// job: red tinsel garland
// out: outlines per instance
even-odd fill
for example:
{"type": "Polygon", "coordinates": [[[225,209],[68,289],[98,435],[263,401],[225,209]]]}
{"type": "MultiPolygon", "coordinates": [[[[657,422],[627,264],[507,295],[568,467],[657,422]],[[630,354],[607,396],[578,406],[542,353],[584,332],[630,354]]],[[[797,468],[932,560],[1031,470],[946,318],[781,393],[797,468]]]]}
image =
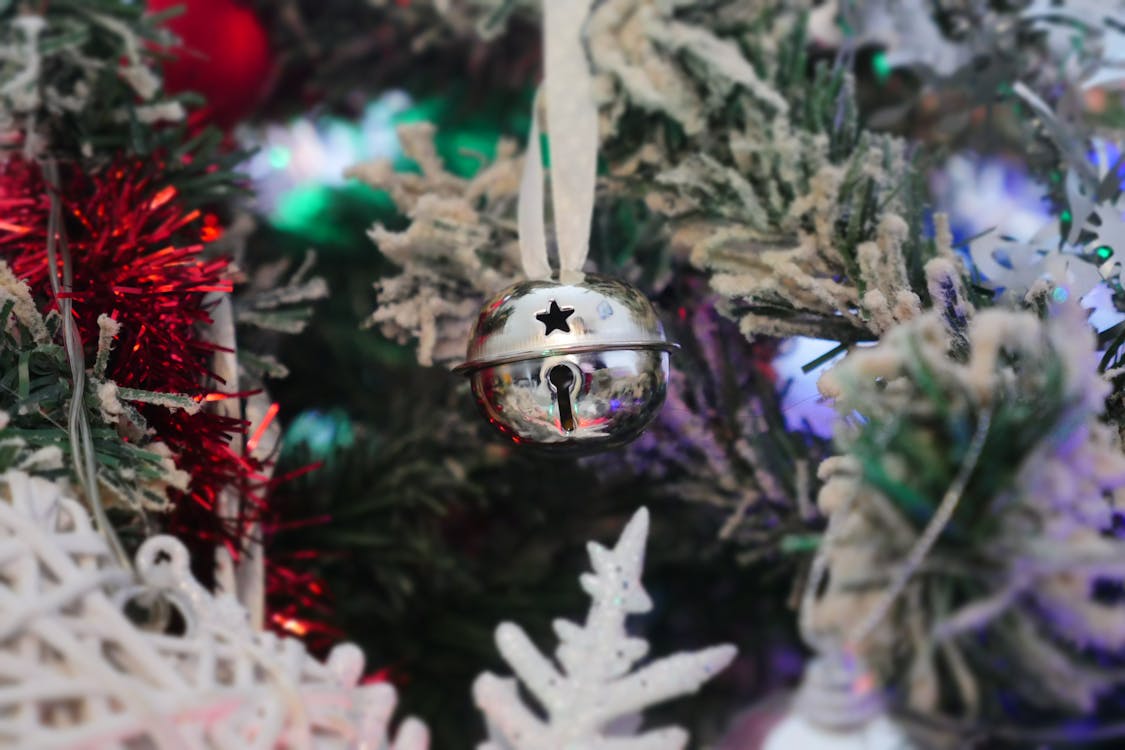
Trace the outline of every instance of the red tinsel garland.
{"type": "MultiPolygon", "coordinates": [[[[63,166],[58,191],[64,208],[66,239],[72,257],[74,314],[91,363],[98,338],[97,318],[104,312],[121,324],[106,374],[121,387],[188,395],[200,401],[222,398],[207,385],[213,378],[210,361],[217,347],[206,340],[201,328],[211,322],[206,295],[212,292],[229,292],[228,259],[203,257],[204,237],[215,233],[202,222],[198,211],[186,211],[179,203],[175,188],[161,184],[157,165],[127,158],[90,175],[63,166]]],[[[139,407],[155,438],[171,448],[177,466],[192,477],[188,490],[171,498],[175,505],[166,529],[193,546],[199,575],[210,580],[215,545],[226,544],[237,553],[245,530],[262,512],[260,494],[266,481],[257,462],[232,450],[231,437],[246,430],[245,422],[204,410],[192,415],[183,411],[143,405],[139,407]],[[239,519],[223,521],[216,512],[217,499],[225,486],[240,487],[244,505],[239,519]]],[[[50,197],[39,166],[11,158],[0,165],[0,255],[50,309],[58,307],[51,293],[46,246],[50,197]]]]}

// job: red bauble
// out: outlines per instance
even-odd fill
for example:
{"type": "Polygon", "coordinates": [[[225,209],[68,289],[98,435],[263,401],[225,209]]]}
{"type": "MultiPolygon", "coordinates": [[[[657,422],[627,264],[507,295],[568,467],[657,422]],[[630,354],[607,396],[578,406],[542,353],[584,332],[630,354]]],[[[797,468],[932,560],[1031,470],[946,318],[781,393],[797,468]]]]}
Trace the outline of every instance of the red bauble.
{"type": "Polygon", "coordinates": [[[206,104],[193,115],[193,122],[212,123],[227,130],[252,113],[261,100],[274,65],[267,33],[260,20],[251,9],[233,0],[146,0],[150,12],[164,11],[179,6],[183,11],[165,23],[179,39],[180,44],[169,50],[175,57],[164,64],[164,87],[169,93],[194,92],[206,97],[206,104]]]}

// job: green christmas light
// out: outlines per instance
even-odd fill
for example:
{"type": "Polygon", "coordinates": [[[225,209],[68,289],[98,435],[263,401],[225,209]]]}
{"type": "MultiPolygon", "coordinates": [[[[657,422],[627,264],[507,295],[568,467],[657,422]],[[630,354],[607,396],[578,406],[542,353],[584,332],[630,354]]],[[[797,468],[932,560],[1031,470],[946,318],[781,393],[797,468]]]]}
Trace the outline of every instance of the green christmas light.
{"type": "Polygon", "coordinates": [[[326,411],[313,409],[300,413],[285,432],[282,447],[282,454],[297,453],[301,458],[331,464],[345,451],[353,446],[356,440],[355,428],[349,416],[342,409],[336,408],[326,411]]]}
{"type": "Polygon", "coordinates": [[[326,212],[330,204],[331,189],[318,185],[300,187],[286,193],[279,203],[278,208],[273,218],[274,225],[284,229],[294,229],[311,225],[326,212]]]}
{"type": "Polygon", "coordinates": [[[872,67],[876,80],[881,83],[885,83],[889,78],[892,72],[892,67],[889,61],[886,51],[880,51],[875,54],[872,63],[872,67]]]}
{"type": "Polygon", "coordinates": [[[321,185],[305,185],[294,188],[282,196],[269,220],[273,227],[284,232],[301,237],[304,241],[321,249],[354,247],[364,241],[365,221],[373,217],[393,215],[394,205],[388,194],[355,181],[340,187],[321,185]]]}
{"type": "Polygon", "coordinates": [[[291,161],[292,155],[290,149],[284,146],[279,145],[270,148],[268,156],[270,166],[277,170],[285,169],[291,161]]]}
{"type": "Polygon", "coordinates": [[[1102,246],[1096,249],[1095,254],[1099,261],[1103,262],[1109,260],[1113,255],[1113,250],[1107,246],[1102,246]]]}
{"type": "MultiPolygon", "coordinates": [[[[411,106],[395,115],[393,122],[396,126],[416,122],[430,122],[436,126],[435,145],[447,169],[458,176],[471,177],[496,157],[497,147],[502,137],[511,137],[523,141],[530,127],[530,111],[535,88],[529,87],[517,96],[498,95],[479,102],[467,89],[455,88],[441,95],[415,100],[411,106]]],[[[402,158],[395,168],[405,171],[417,166],[402,158]]]]}
{"type": "MultiPolygon", "coordinates": [[[[419,100],[412,107],[394,116],[395,125],[419,122],[436,123],[435,146],[447,169],[458,176],[470,177],[495,157],[502,130],[500,121],[491,121],[482,116],[472,118],[464,117],[458,108],[456,96],[443,96],[419,100]]],[[[406,172],[417,167],[408,160],[402,159],[395,167],[406,172]]]]}

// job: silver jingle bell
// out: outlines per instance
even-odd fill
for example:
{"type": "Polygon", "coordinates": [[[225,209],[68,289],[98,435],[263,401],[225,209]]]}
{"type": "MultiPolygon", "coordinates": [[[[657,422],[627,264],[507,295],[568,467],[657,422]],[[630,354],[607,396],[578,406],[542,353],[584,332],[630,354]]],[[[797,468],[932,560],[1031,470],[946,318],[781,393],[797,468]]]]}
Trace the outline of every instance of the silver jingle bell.
{"type": "Polygon", "coordinates": [[[505,289],[486,302],[471,332],[466,361],[454,369],[470,376],[472,391],[483,414],[495,428],[518,444],[571,453],[590,453],[623,445],[639,436],[660,410],[666,395],[670,351],[678,347],[668,341],[652,304],[640,291],[620,281],[590,274],[575,274],[563,281],[547,280],[524,281],[505,289]]]}

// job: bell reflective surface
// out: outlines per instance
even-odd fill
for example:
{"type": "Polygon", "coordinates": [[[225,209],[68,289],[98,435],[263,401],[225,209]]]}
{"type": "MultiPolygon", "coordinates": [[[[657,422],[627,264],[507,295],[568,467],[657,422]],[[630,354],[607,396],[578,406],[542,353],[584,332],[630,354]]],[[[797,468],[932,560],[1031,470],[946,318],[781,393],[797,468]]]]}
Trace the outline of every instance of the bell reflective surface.
{"type": "Polygon", "coordinates": [[[572,453],[593,452],[625,444],[637,437],[658,413],[666,395],[669,353],[676,346],[668,342],[653,306],[640,291],[618,280],[587,274],[565,282],[540,280],[521,282],[497,294],[484,305],[470,337],[466,362],[455,369],[468,375],[477,404],[491,424],[516,443],[572,453]]]}

